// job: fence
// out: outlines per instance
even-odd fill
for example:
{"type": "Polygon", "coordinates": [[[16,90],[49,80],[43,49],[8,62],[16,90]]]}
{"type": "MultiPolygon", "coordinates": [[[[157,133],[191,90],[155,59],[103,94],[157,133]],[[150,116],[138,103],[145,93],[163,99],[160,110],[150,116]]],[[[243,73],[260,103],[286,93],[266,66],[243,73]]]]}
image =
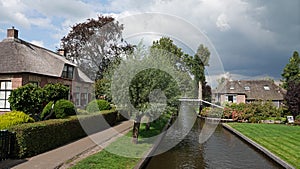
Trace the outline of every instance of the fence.
{"type": "Polygon", "coordinates": [[[10,132],[6,130],[0,130],[0,161],[7,159],[12,156],[15,143],[15,134],[10,132]]]}

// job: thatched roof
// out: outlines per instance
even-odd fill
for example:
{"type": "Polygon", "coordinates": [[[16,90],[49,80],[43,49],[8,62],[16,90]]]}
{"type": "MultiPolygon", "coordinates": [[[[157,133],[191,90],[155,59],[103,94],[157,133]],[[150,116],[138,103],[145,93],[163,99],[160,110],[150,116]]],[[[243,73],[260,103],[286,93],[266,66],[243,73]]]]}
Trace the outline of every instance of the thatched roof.
{"type": "Polygon", "coordinates": [[[75,66],[75,77],[76,81],[86,82],[89,83],[93,83],[93,81],[84,74],[77,66],[77,65],[69,61],[62,56],[54,52],[44,48],[35,45],[20,39],[16,38],[5,38],[0,44],[0,74],[21,73],[31,73],[49,76],[56,77],[61,77],[63,70],[65,64],[75,66]]]}
{"type": "Polygon", "coordinates": [[[60,77],[62,73],[63,68],[65,64],[77,66],[56,53],[41,47],[32,44],[23,40],[14,38],[8,38],[0,42],[0,73],[33,73],[51,76],[60,77]]]}
{"type": "Polygon", "coordinates": [[[249,100],[283,100],[285,90],[280,87],[276,85],[273,81],[269,80],[236,80],[234,81],[230,80],[226,80],[224,83],[220,84],[215,92],[221,94],[242,94],[246,95],[246,99],[249,100]]]}

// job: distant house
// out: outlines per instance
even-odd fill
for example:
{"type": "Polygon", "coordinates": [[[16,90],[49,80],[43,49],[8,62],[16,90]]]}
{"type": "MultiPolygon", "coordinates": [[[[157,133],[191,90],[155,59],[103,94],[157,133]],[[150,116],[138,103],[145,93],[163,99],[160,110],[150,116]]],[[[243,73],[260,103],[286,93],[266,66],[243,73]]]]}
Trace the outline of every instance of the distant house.
{"type": "Polygon", "coordinates": [[[18,30],[13,28],[7,30],[7,38],[6,38],[0,42],[0,104],[0,112],[10,111],[10,106],[8,99],[12,90],[29,83],[33,83],[42,87],[49,83],[61,83],[71,88],[70,91],[69,99],[74,102],[77,107],[84,107],[90,100],[93,89],[92,86],[94,82],[85,75],[76,65],[65,59],[62,55],[44,48],[35,45],[18,38],[18,30]]]}
{"type": "Polygon", "coordinates": [[[225,80],[225,82],[219,85],[216,90],[213,91],[213,93],[214,101],[223,104],[227,102],[238,103],[250,103],[256,101],[272,101],[275,106],[278,107],[281,105],[284,99],[284,90],[273,82],[274,81],[268,80],[225,80]]]}

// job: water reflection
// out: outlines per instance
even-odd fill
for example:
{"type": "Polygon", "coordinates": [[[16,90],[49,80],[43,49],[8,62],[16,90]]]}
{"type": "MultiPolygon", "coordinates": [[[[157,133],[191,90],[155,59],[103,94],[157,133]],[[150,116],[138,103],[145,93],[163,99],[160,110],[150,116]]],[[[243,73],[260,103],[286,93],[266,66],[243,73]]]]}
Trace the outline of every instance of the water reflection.
{"type": "MultiPolygon", "coordinates": [[[[215,131],[209,139],[209,140],[202,144],[199,143],[199,134],[203,125],[203,121],[201,122],[198,118],[192,129],[182,142],[180,142],[177,146],[166,152],[162,154],[156,156],[152,158],[146,169],[180,169],[185,168],[189,169],[194,168],[200,169],[205,168],[238,168],[242,169],[247,168],[253,168],[257,169],[262,168],[282,168],[258,152],[251,147],[247,144],[226,130],[222,126],[218,126],[215,131]]],[[[170,135],[163,140],[164,143],[172,142],[172,137],[170,135]]],[[[173,137],[177,137],[174,134],[173,137]]]]}

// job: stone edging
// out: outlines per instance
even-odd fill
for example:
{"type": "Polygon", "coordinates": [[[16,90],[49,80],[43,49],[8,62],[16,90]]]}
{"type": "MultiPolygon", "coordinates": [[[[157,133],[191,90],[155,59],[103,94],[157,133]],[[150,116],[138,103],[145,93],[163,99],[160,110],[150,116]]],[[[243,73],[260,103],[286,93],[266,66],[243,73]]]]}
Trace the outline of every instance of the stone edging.
{"type": "Polygon", "coordinates": [[[260,151],[266,155],[277,163],[283,167],[287,169],[294,169],[296,168],[292,166],[274,154],[265,148],[255,142],[241,133],[230,126],[228,124],[222,123],[222,126],[231,132],[236,135],[250,144],[258,150],[260,151]]]}

